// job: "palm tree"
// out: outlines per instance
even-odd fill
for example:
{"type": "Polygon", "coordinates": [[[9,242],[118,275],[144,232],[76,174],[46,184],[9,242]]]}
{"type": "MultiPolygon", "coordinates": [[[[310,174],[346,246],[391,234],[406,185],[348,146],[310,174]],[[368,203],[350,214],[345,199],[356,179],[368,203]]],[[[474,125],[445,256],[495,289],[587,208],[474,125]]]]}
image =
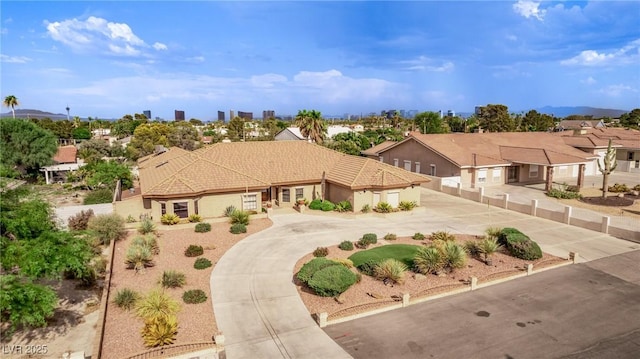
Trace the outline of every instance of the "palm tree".
{"type": "Polygon", "coordinates": [[[20,105],[19,104],[17,97],[13,95],[8,95],[10,96],[6,96],[3,102],[3,105],[11,108],[13,116],[13,119],[15,119],[15,107],[20,105]]]}
{"type": "Polygon", "coordinates": [[[299,127],[300,131],[303,136],[312,140],[318,144],[322,144],[322,143],[327,131],[327,126],[324,120],[323,120],[320,112],[315,110],[300,110],[296,116],[295,121],[295,125],[299,127]]]}

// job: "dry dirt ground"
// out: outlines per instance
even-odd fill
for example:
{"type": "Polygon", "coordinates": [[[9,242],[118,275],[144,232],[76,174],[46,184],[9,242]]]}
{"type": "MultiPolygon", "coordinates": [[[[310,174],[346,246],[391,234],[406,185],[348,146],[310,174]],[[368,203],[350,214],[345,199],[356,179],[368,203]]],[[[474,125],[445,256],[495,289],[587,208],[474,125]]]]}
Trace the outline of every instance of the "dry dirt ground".
{"type": "MultiPolygon", "coordinates": [[[[399,300],[403,293],[409,293],[412,298],[436,294],[464,286],[472,276],[477,277],[480,283],[521,273],[526,270],[527,264],[532,263],[535,270],[549,265],[563,263],[567,260],[544,253],[541,259],[534,261],[521,260],[510,256],[503,251],[493,254],[493,265],[489,266],[476,258],[468,257],[466,267],[449,274],[440,276],[434,275],[417,275],[409,270],[405,275],[405,283],[401,285],[397,284],[391,286],[366,275],[362,275],[361,281],[352,286],[340,296],[342,304],[333,298],[318,296],[296,279],[295,275],[304,264],[313,258],[313,254],[309,254],[299,260],[294,268],[293,279],[298,287],[298,291],[310,314],[316,313],[327,312],[330,319],[356,314],[391,304],[394,300],[399,300]],[[374,293],[382,298],[378,299],[370,296],[374,293]]],[[[430,244],[430,240],[414,240],[409,237],[400,237],[394,241],[387,241],[378,239],[378,243],[368,248],[390,244],[402,244],[425,245],[430,244]]],[[[327,258],[346,258],[363,249],[356,249],[352,251],[343,251],[336,246],[328,247],[329,251],[327,258]]],[[[476,236],[468,235],[456,235],[456,242],[461,243],[470,240],[475,240],[476,236]]]]}
{"type": "MultiPolygon", "coordinates": [[[[633,204],[629,206],[618,207],[616,206],[603,206],[586,203],[583,201],[576,199],[562,199],[557,201],[570,206],[584,208],[606,214],[617,216],[623,216],[633,218],[640,220],[640,201],[637,197],[632,199],[636,199],[633,204]]],[[[584,187],[580,192],[583,197],[599,197],[602,195],[602,191],[597,188],[590,188],[584,187]]],[[[608,193],[607,197],[614,197],[618,195],[617,193],[608,193]]],[[[632,197],[626,196],[627,199],[632,197]]]]}
{"type": "Polygon", "coordinates": [[[272,222],[267,219],[253,219],[250,223],[247,234],[236,235],[229,233],[229,223],[213,223],[211,233],[194,233],[194,224],[180,225],[180,229],[160,225],[158,230],[160,253],[154,257],[156,266],[145,269],[143,273],[136,274],[133,270],[125,269],[124,258],[128,247],[136,234],[132,232],[127,239],[116,243],[110,293],[110,301],[107,308],[105,334],[103,346],[103,358],[122,358],[146,351],[140,332],[145,323],[132,312],[126,311],[114,305],[113,299],[118,291],[124,288],[130,288],[143,295],[156,288],[160,288],[159,281],[164,270],[176,270],[186,274],[186,284],[183,288],[165,289],[168,294],[181,304],[181,308],[177,316],[179,328],[175,344],[184,344],[198,342],[211,342],[213,336],[218,330],[215,321],[210,293],[210,275],[215,265],[225,252],[235,244],[249,235],[263,230],[271,226],[272,222]],[[213,263],[212,267],[197,271],[193,266],[196,258],[185,257],[184,251],[191,244],[201,245],[205,250],[201,257],[207,258],[213,263]],[[181,294],[190,289],[200,289],[207,293],[207,300],[199,304],[184,304],[181,294]]]}

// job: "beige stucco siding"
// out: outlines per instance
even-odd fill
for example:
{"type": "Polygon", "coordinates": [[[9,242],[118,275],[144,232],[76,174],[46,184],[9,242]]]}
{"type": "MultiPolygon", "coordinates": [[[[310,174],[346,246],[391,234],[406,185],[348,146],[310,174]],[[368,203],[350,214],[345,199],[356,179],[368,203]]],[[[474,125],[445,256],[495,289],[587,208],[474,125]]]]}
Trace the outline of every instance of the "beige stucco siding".
{"type": "MultiPolygon", "coordinates": [[[[302,198],[310,201],[316,198],[320,198],[322,196],[320,183],[315,184],[311,184],[290,186],[283,186],[279,187],[277,202],[280,206],[284,206],[293,205],[296,203],[296,190],[301,188],[303,193],[302,198]],[[282,194],[283,194],[283,189],[288,189],[290,194],[289,202],[284,202],[282,194]]],[[[275,186],[272,192],[275,197],[275,186]]]]}
{"type": "Polygon", "coordinates": [[[435,175],[438,177],[460,176],[460,170],[458,166],[447,160],[440,155],[416,142],[415,140],[409,140],[381,153],[384,163],[394,165],[394,159],[398,159],[398,167],[404,168],[405,161],[411,161],[411,171],[416,173],[416,162],[420,164],[420,169],[419,173],[430,175],[431,165],[435,165],[435,175]]]}
{"type": "Polygon", "coordinates": [[[132,216],[137,222],[142,214],[150,214],[149,210],[144,208],[142,200],[140,196],[135,196],[122,201],[117,201],[113,203],[114,208],[114,212],[126,219],[127,217],[132,216]]]}

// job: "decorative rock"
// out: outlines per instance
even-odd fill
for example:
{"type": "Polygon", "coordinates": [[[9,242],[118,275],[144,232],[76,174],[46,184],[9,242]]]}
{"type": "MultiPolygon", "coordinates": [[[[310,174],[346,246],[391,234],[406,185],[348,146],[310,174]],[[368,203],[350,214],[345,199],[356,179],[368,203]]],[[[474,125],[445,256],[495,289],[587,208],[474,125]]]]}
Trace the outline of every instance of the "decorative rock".
{"type": "Polygon", "coordinates": [[[419,280],[425,280],[427,277],[425,275],[418,273],[417,272],[414,276],[414,279],[419,280]]]}
{"type": "Polygon", "coordinates": [[[403,300],[402,296],[398,295],[392,295],[391,298],[395,301],[401,301],[403,300]]]}

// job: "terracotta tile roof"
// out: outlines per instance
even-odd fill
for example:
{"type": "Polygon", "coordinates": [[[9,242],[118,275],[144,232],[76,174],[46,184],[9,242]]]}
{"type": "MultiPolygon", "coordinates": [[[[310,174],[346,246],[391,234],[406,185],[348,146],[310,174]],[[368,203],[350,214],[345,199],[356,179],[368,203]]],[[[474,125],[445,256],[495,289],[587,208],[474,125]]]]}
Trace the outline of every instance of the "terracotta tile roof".
{"type": "Polygon", "coordinates": [[[156,156],[149,156],[139,161],[140,183],[143,196],[150,197],[161,197],[262,189],[274,185],[289,185],[320,182],[324,173],[327,181],[346,186],[353,189],[377,186],[387,188],[405,187],[429,181],[427,177],[413,173],[369,159],[347,155],[304,141],[264,141],[262,142],[247,142],[219,143],[190,152],[176,148],[171,148],[166,152],[156,156]]]}
{"type": "Polygon", "coordinates": [[[468,167],[503,166],[509,165],[513,162],[524,163],[532,163],[563,164],[588,162],[589,155],[584,152],[566,144],[562,139],[550,133],[534,132],[484,133],[420,134],[415,132],[402,142],[414,140],[444,157],[461,168],[468,167]]]}
{"type": "Polygon", "coordinates": [[[554,133],[558,136],[562,137],[565,142],[566,143],[572,146],[582,148],[607,148],[609,139],[613,140],[611,144],[615,147],[631,149],[640,149],[640,131],[631,129],[617,128],[594,128],[592,129],[585,129],[585,134],[575,134],[571,131],[565,131],[554,133]]]}
{"type": "Polygon", "coordinates": [[[380,152],[389,147],[397,143],[398,142],[392,141],[385,141],[381,143],[361,152],[361,154],[362,154],[366,156],[378,156],[380,152]]]}
{"type": "Polygon", "coordinates": [[[604,125],[602,121],[598,120],[562,120],[557,126],[567,129],[593,128],[600,127],[604,125]]]}
{"type": "Polygon", "coordinates": [[[76,163],[77,152],[77,148],[73,145],[64,146],[58,147],[57,151],[53,158],[54,161],[59,164],[72,163],[76,163]]]}

